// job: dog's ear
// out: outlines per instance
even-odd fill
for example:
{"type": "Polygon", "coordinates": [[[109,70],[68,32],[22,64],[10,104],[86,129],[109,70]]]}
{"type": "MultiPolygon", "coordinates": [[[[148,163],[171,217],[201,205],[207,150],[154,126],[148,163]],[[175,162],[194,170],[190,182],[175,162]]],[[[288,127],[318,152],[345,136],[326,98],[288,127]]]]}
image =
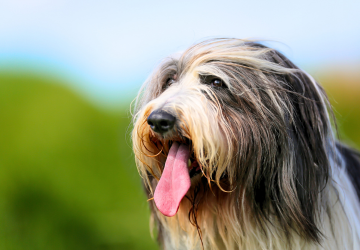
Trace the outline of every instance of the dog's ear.
{"type": "MultiPolygon", "coordinates": [[[[290,184],[282,182],[281,187],[283,194],[293,195],[297,198],[297,202],[292,202],[292,198],[289,196],[287,202],[291,201],[289,208],[302,213],[291,215],[299,221],[299,225],[309,238],[319,242],[321,234],[316,225],[318,207],[319,203],[318,197],[320,192],[324,189],[328,179],[330,168],[328,157],[329,143],[331,130],[327,107],[328,103],[326,95],[322,87],[315,82],[312,78],[303,71],[300,70],[293,74],[289,74],[284,77],[288,91],[288,95],[292,105],[292,110],[291,119],[288,123],[289,151],[291,153],[288,166],[284,166],[282,176],[289,180],[293,180],[293,188],[290,184]],[[292,190],[289,194],[289,189],[292,190]]],[[[272,51],[272,58],[275,62],[287,68],[298,69],[290,60],[277,51],[272,51]]]]}
{"type": "Polygon", "coordinates": [[[288,59],[284,55],[274,50],[269,52],[267,60],[287,68],[296,69],[294,73],[276,76],[280,82],[286,83],[283,86],[292,106],[287,123],[286,133],[287,143],[288,147],[285,154],[280,153],[285,157],[281,159],[286,163],[277,162],[280,167],[277,171],[276,181],[272,183],[276,186],[271,194],[272,206],[286,229],[289,225],[289,220],[295,224],[290,226],[307,239],[319,242],[322,236],[320,231],[317,226],[317,213],[319,206],[319,194],[324,189],[328,179],[330,168],[330,164],[328,159],[332,143],[331,141],[331,128],[328,111],[328,103],[326,95],[323,89],[307,74],[299,69],[288,59]]]}

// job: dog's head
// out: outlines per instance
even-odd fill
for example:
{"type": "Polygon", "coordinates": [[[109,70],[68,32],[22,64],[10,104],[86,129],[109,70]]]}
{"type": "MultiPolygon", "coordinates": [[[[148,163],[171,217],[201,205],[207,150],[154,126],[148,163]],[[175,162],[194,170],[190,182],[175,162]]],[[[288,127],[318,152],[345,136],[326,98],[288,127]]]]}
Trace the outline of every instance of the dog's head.
{"type": "MultiPolygon", "coordinates": [[[[197,185],[206,186],[218,195],[228,196],[238,205],[236,209],[240,213],[246,214],[261,225],[271,217],[276,217],[282,227],[287,230],[292,229],[305,236],[316,241],[320,238],[316,224],[316,210],[319,202],[318,197],[327,180],[329,169],[328,155],[331,138],[331,131],[327,109],[327,99],[321,87],[309,76],[300,70],[279,52],[254,42],[234,39],[219,39],[202,42],[188,49],[178,57],[165,60],[146,82],[142,88],[137,99],[134,116],[133,147],[139,171],[151,196],[155,191],[155,203],[163,214],[170,216],[175,214],[183,197],[197,185]]],[[[213,204],[221,209],[222,204],[213,204]]]]}

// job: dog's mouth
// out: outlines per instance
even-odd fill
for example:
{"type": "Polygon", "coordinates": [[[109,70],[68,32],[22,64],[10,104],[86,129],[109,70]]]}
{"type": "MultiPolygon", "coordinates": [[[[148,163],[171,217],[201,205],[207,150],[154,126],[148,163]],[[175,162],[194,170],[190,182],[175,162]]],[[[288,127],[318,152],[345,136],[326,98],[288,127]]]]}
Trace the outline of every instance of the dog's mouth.
{"type": "Polygon", "coordinates": [[[154,200],[157,207],[161,213],[167,216],[174,216],[177,212],[181,201],[188,191],[191,185],[191,179],[202,172],[197,160],[192,149],[192,144],[190,140],[186,140],[181,142],[175,141],[169,141],[169,150],[163,172],[157,185],[154,195],[154,200]]]}
{"type": "Polygon", "coordinates": [[[183,144],[184,144],[188,146],[190,152],[188,161],[187,162],[188,169],[189,171],[189,175],[191,179],[201,173],[202,173],[202,171],[199,164],[197,160],[194,152],[192,149],[193,145],[191,140],[187,138],[184,139],[186,140],[176,141],[169,141],[169,147],[170,149],[174,142],[176,143],[183,144]]]}
{"type": "MultiPolygon", "coordinates": [[[[191,179],[199,174],[203,173],[201,168],[196,158],[195,153],[193,149],[193,144],[191,139],[185,138],[181,136],[181,137],[174,140],[169,140],[168,142],[168,146],[170,150],[172,146],[175,143],[181,145],[183,144],[187,146],[189,151],[189,156],[187,161],[187,165],[189,173],[189,175],[191,179]]],[[[167,158],[169,155],[168,153],[167,158]]]]}
{"type": "Polygon", "coordinates": [[[175,143],[184,144],[188,146],[190,152],[189,154],[189,158],[187,162],[187,165],[189,172],[190,179],[202,173],[199,163],[196,158],[195,153],[193,149],[193,145],[191,140],[187,138],[186,138],[185,139],[169,141],[169,148],[171,148],[174,142],[175,143]]]}

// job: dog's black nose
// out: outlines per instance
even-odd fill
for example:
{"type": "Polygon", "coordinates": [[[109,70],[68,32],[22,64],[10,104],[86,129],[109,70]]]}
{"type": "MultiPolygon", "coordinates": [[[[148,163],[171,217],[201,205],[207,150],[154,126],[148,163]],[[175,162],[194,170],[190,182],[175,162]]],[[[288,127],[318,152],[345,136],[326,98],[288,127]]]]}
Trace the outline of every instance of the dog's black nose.
{"type": "Polygon", "coordinates": [[[147,122],[150,126],[153,131],[157,132],[162,134],[171,130],[173,127],[175,123],[176,119],[174,116],[166,112],[159,110],[161,111],[155,110],[157,111],[152,112],[148,118],[147,117],[147,122]]]}

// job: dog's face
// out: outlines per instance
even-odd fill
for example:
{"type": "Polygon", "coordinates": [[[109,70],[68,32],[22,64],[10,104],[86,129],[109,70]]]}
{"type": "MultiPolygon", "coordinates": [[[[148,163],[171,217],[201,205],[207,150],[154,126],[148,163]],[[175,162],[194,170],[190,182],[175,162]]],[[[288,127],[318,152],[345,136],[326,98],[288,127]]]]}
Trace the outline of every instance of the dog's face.
{"type": "MultiPolygon", "coordinates": [[[[166,60],[146,82],[137,100],[137,105],[134,117],[133,145],[139,171],[150,194],[154,194],[155,202],[158,208],[164,215],[171,216],[175,215],[184,196],[194,191],[197,186],[202,185],[203,194],[207,188],[217,195],[222,193],[239,204],[237,208],[241,213],[252,215],[256,223],[263,223],[270,216],[267,211],[271,210],[273,215],[278,216],[284,227],[291,228],[315,240],[318,240],[318,232],[314,222],[313,207],[307,208],[301,203],[310,199],[316,207],[318,190],[325,184],[328,166],[325,143],[329,128],[325,97],[320,87],[309,77],[278,52],[256,43],[233,39],[205,41],[190,48],[179,57],[166,60]]],[[[217,210],[222,204],[214,204],[217,210]]]]}

